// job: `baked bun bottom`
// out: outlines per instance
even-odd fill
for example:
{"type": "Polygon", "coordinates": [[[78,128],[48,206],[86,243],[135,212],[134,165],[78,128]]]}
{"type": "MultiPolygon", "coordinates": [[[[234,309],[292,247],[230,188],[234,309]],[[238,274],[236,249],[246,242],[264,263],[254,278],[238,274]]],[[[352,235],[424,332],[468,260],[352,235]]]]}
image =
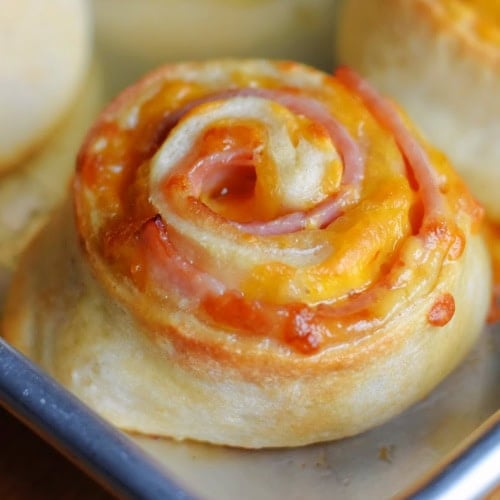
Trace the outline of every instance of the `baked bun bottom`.
{"type": "Polygon", "coordinates": [[[382,423],[425,396],[462,360],[480,333],[489,303],[490,267],[482,240],[477,236],[470,236],[461,259],[451,262],[441,273],[441,280],[429,296],[416,300],[371,337],[362,339],[355,345],[338,346],[311,356],[281,350],[275,346],[263,343],[242,354],[238,344],[207,344],[189,335],[192,319],[182,312],[171,318],[173,326],[184,330],[184,338],[176,342],[152,333],[95,281],[81,249],[69,210],[66,206],[40,234],[22,259],[7,306],[4,332],[7,340],[31,358],[109,421],[127,431],[251,448],[295,446],[346,437],[382,423]],[[455,297],[455,314],[448,324],[439,328],[428,324],[429,307],[446,291],[455,297]]]}

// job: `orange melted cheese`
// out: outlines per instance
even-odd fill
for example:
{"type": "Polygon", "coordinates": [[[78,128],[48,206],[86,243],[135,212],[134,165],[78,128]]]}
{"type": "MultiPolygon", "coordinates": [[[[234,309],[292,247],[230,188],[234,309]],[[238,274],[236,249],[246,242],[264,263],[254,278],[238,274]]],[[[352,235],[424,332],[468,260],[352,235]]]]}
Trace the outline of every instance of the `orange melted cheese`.
{"type": "Polygon", "coordinates": [[[428,314],[428,320],[431,325],[436,326],[443,326],[447,324],[452,318],[455,312],[455,301],[452,295],[448,293],[445,293],[437,299],[435,303],[432,306],[428,314]]]}
{"type": "MultiPolygon", "coordinates": [[[[302,352],[313,352],[336,330],[338,338],[343,335],[343,324],[355,317],[365,325],[388,314],[407,292],[400,285],[405,275],[398,268],[426,253],[414,236],[420,232],[424,212],[415,179],[390,130],[380,126],[358,97],[334,79],[325,75],[323,88],[304,89],[287,85],[280,87],[279,80],[238,73],[233,82],[234,86],[282,89],[316,99],[339,121],[358,144],[363,157],[364,171],[358,198],[326,227],[306,227],[299,235],[287,234],[268,237],[276,249],[287,249],[294,244],[294,238],[303,238],[311,249],[320,248],[320,255],[299,266],[272,258],[235,271],[238,293],[230,290],[221,295],[205,295],[198,303],[201,317],[236,331],[282,338],[302,352]],[[312,306],[339,304],[347,313],[311,317],[312,306]],[[349,301],[365,293],[370,294],[369,305],[349,312],[349,301]]],[[[164,125],[167,114],[215,90],[201,84],[173,80],[164,82],[132,105],[128,101],[133,89],[114,104],[91,133],[79,156],[79,175],[76,186],[80,218],[79,225],[92,250],[101,256],[115,273],[129,279],[142,291],[150,288],[150,266],[143,242],[155,236],[141,237],[143,229],[158,214],[149,197],[152,158],[170,134],[164,125]],[[85,216],[81,208],[85,205],[92,207],[85,216]]],[[[198,216],[201,210],[233,222],[264,221],[287,214],[288,209],[276,205],[277,170],[267,153],[267,129],[257,120],[237,118],[215,122],[204,130],[189,157],[191,164],[213,153],[241,148],[253,151],[252,161],[237,162],[228,169],[208,175],[196,204],[189,204],[192,214],[198,216]]],[[[425,147],[446,191],[446,209],[467,226],[476,218],[477,207],[459,179],[454,175],[443,156],[425,147]]],[[[176,230],[169,231],[167,219],[166,226],[171,235],[166,252],[158,246],[155,255],[160,260],[176,250],[177,241],[191,255],[181,271],[189,277],[189,266],[213,275],[222,282],[229,265],[218,264],[215,257],[204,253],[203,244],[186,243],[183,235],[176,230]]],[[[319,152],[331,148],[331,141],[323,126],[299,114],[286,123],[292,145],[305,137],[319,152]]],[[[435,229],[435,241],[427,238],[443,255],[458,258],[465,244],[463,233],[454,223],[449,234],[441,237],[435,229]]],[[[331,160],[318,184],[329,196],[334,196],[341,186],[343,172],[342,157],[331,160]]],[[[438,325],[452,315],[451,301],[442,299],[429,314],[429,323],[438,325]]],[[[435,259],[427,272],[425,258],[421,267],[415,264],[411,280],[426,280],[426,273],[437,273],[441,261],[435,259]]],[[[176,174],[167,182],[173,192],[182,193],[187,179],[176,174]]],[[[239,237],[246,244],[258,244],[259,238],[244,233],[239,237]]],[[[278,114],[283,106],[275,105],[278,114]]]]}
{"type": "Polygon", "coordinates": [[[500,45],[500,3],[496,0],[441,0],[454,20],[459,26],[471,29],[483,40],[494,45],[500,45]]]}
{"type": "MultiPolygon", "coordinates": [[[[298,270],[291,267],[270,262],[256,267],[241,285],[248,297],[285,303],[304,292],[308,303],[315,303],[333,297],[341,298],[364,289],[381,275],[381,268],[401,240],[411,233],[409,212],[416,199],[407,177],[403,159],[389,133],[379,127],[367,113],[340,87],[335,88],[346,100],[340,107],[338,95],[332,96],[331,108],[338,107],[340,118],[351,130],[370,137],[370,145],[366,159],[366,176],[362,194],[363,202],[321,232],[321,239],[330,239],[335,250],[327,260],[317,265],[298,270]],[[389,174],[383,165],[388,162],[398,166],[389,174]]],[[[84,170],[84,178],[91,186],[99,176],[98,197],[103,212],[113,214],[104,230],[103,250],[111,261],[120,262],[123,258],[114,254],[124,252],[131,243],[133,247],[134,232],[155,213],[148,200],[148,160],[158,145],[157,132],[166,109],[174,109],[200,95],[199,88],[187,85],[184,89],[178,82],[174,82],[175,91],[166,86],[140,109],[137,125],[130,130],[111,126],[101,136],[107,144],[99,153],[97,161],[84,170]]],[[[236,172],[210,192],[204,193],[201,199],[210,208],[224,217],[235,221],[266,220],[276,216],[275,209],[271,209],[258,190],[271,192],[276,182],[276,169],[256,166],[265,174],[255,179],[254,171],[236,172]]],[[[259,123],[237,123],[231,124],[217,124],[206,131],[198,147],[197,156],[202,156],[237,145],[254,147],[262,143],[265,132],[259,123]]],[[[325,139],[325,133],[303,117],[300,130],[295,123],[292,130],[294,135],[305,134],[320,141],[325,139]]],[[[341,169],[334,164],[323,181],[330,186],[338,187],[341,169]]],[[[258,161],[266,162],[265,152],[258,161]]]]}

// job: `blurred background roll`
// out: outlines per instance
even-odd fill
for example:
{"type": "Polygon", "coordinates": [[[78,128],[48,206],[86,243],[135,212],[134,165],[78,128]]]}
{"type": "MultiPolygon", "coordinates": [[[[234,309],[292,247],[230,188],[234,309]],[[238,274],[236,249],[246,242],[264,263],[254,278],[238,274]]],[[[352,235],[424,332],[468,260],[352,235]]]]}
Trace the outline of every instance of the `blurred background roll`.
{"type": "Polygon", "coordinates": [[[340,4],[335,43],[338,62],[352,66],[375,84],[383,92],[395,98],[408,112],[428,138],[447,154],[468,183],[472,191],[485,207],[489,218],[500,223],[500,197],[498,193],[500,176],[500,2],[493,0],[343,0],[340,4]]]}
{"type": "Polygon", "coordinates": [[[91,21],[87,0],[2,0],[0,11],[0,172],[17,165],[42,144],[67,112],[83,81],[91,50],[91,21]]]}
{"type": "Polygon", "coordinates": [[[88,0],[2,0],[0,6],[0,311],[4,294],[19,254],[44,222],[49,213],[64,197],[69,179],[72,174],[78,145],[102,102],[97,66],[89,73],[89,65],[92,55],[92,18],[88,0]]]}
{"type": "Polygon", "coordinates": [[[114,66],[113,90],[123,87],[123,81],[132,82],[144,72],[162,63],[186,60],[228,57],[256,57],[293,59],[311,64],[326,70],[332,70],[332,55],[331,40],[336,0],[93,0],[96,23],[96,36],[98,48],[108,63],[114,66]]]}
{"type": "Polygon", "coordinates": [[[75,101],[68,111],[68,115],[59,124],[51,136],[37,152],[0,178],[0,312],[4,293],[9,281],[11,274],[17,263],[19,255],[28,243],[44,224],[52,210],[65,198],[70,180],[74,172],[76,155],[80,144],[89,126],[101,107],[103,99],[102,88],[102,73],[97,61],[90,68],[84,80],[84,84],[75,101]]]}

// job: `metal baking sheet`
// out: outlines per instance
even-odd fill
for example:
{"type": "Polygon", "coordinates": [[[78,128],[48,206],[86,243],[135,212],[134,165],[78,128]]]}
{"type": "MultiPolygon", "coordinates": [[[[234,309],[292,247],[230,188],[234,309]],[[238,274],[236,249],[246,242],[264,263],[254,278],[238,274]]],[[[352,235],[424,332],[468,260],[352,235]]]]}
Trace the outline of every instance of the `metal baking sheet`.
{"type": "Polygon", "coordinates": [[[36,366],[0,338],[0,403],[86,471],[109,490],[121,497],[152,499],[283,499],[350,499],[365,498],[466,499],[483,498],[500,486],[500,414],[498,410],[499,369],[497,358],[500,347],[499,328],[489,328],[463,365],[457,370],[428,397],[385,425],[351,439],[300,448],[252,451],[128,435],[110,426],[36,366]]]}
{"type": "MultiPolygon", "coordinates": [[[[177,443],[160,439],[152,439],[135,436],[133,440],[191,488],[194,493],[208,499],[255,499],[267,500],[285,498],[296,500],[310,498],[319,499],[340,498],[344,499],[387,498],[403,494],[408,488],[436,466],[461,442],[498,410],[500,403],[500,328],[487,328],[475,349],[458,369],[424,400],[413,406],[401,415],[382,426],[355,437],[335,442],[287,450],[245,451],[192,443],[177,443]]],[[[489,481],[485,473],[484,489],[500,484],[500,432],[497,432],[496,479],[489,481]]],[[[480,483],[475,487],[481,489],[480,483]]]]}
{"type": "MultiPolygon", "coordinates": [[[[488,326],[478,344],[462,365],[425,399],[384,425],[358,436],[336,442],[291,449],[252,451],[129,435],[111,428],[37,368],[4,344],[0,345],[0,402],[83,467],[97,479],[120,495],[149,498],[255,499],[385,498],[410,495],[416,498],[435,498],[435,492],[450,494],[457,485],[470,494],[462,498],[480,497],[500,484],[500,436],[498,412],[500,405],[500,326],[488,326]],[[471,444],[460,449],[445,466],[437,467],[460,443],[474,432],[478,433],[471,444]],[[486,428],[480,427],[489,417],[490,421],[486,428]],[[421,479],[431,472],[427,481],[421,479]],[[463,480],[471,490],[464,489],[463,480]]],[[[94,62],[102,81],[102,105],[149,67],[145,60],[117,56],[116,48],[103,45],[98,33],[94,62]]]]}

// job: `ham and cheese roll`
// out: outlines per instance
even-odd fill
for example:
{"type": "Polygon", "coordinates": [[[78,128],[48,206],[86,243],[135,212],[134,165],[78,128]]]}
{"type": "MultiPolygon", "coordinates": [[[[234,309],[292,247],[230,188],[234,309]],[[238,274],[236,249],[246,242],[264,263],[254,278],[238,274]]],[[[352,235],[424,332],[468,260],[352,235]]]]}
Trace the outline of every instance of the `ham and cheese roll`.
{"type": "Polygon", "coordinates": [[[429,139],[449,156],[453,164],[464,177],[473,193],[483,204],[489,217],[500,224],[500,200],[496,189],[500,182],[500,125],[500,3],[496,0],[375,0],[368,2],[357,0],[345,0],[339,10],[336,50],[339,61],[353,67],[377,86],[400,102],[429,139]]]}
{"type": "Polygon", "coordinates": [[[69,207],[59,213],[26,253],[8,300],[4,332],[8,339],[114,424],[129,431],[252,448],[302,445],[355,434],[387,420],[430,392],[464,357],[482,328],[490,298],[490,270],[478,229],[482,211],[442,155],[421,139],[401,111],[345,67],[332,76],[296,63],[259,60],[227,60],[164,66],[121,94],[100,116],[81,148],[72,195],[75,219],[69,207]]]}

